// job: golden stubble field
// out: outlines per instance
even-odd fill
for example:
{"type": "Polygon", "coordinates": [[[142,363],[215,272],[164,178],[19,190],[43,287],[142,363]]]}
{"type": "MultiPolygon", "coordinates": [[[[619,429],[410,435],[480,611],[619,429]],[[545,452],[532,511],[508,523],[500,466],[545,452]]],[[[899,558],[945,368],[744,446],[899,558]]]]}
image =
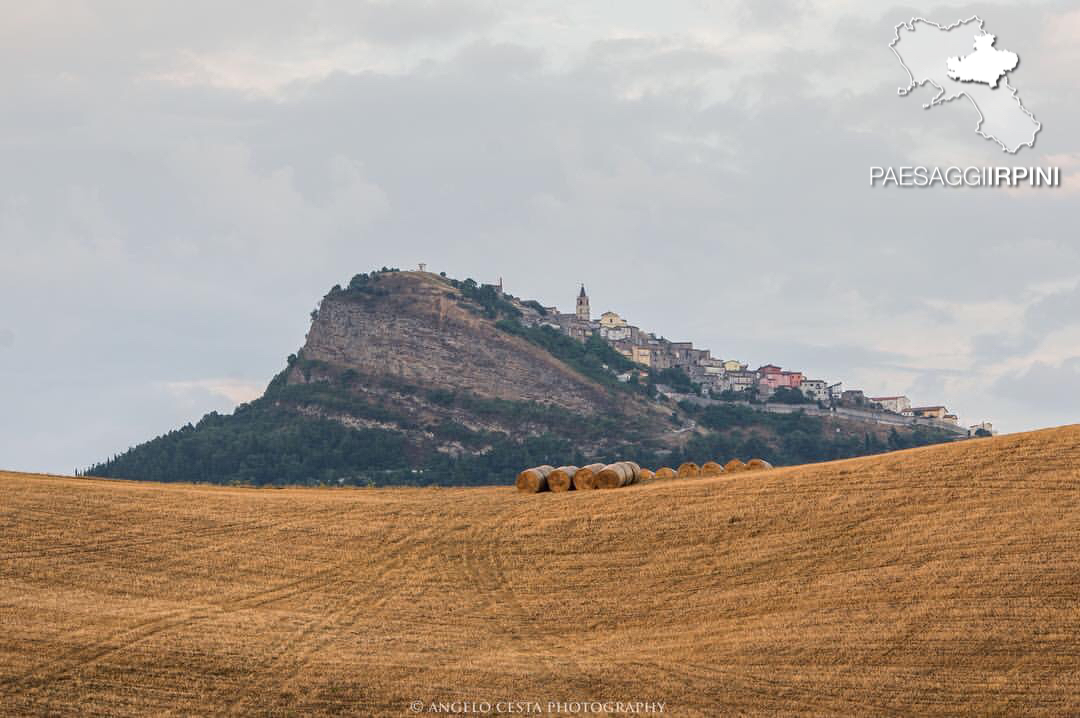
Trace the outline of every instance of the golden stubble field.
{"type": "Polygon", "coordinates": [[[522,495],[511,489],[247,490],[0,474],[0,715],[416,715],[409,705],[471,701],[473,711],[515,700],[517,710],[549,709],[549,702],[664,702],[664,715],[1080,715],[1080,426],[840,462],[716,478],[660,481],[606,492],[522,495]]]}

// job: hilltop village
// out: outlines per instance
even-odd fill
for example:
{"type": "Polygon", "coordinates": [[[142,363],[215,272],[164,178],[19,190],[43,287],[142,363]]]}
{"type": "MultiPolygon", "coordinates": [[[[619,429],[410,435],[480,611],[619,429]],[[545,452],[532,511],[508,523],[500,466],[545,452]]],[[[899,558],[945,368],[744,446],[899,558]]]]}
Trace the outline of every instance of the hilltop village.
{"type": "Polygon", "coordinates": [[[914,406],[907,396],[869,396],[861,389],[845,388],[842,382],[808,377],[802,372],[768,363],[753,369],[744,361],[713,357],[709,349],[695,348],[692,343],[671,341],[633,325],[616,312],[606,311],[597,319],[593,318],[588,294],[583,284],[579,289],[574,313],[564,313],[554,306],[545,307],[534,301],[522,301],[504,294],[501,277],[497,284],[489,285],[498,296],[513,301],[522,314],[520,321],[527,326],[548,326],[582,343],[597,334],[623,356],[642,367],[619,375],[619,380],[625,382],[641,380],[649,369],[658,374],[672,369],[684,375],[692,388],[658,385],[660,392],[676,400],[703,403],[718,401],[739,401],[780,413],[797,410],[816,414],[831,413],[896,425],[923,425],[945,429],[957,434],[985,436],[995,433],[989,421],[962,428],[958,416],[943,405],[914,406]]]}

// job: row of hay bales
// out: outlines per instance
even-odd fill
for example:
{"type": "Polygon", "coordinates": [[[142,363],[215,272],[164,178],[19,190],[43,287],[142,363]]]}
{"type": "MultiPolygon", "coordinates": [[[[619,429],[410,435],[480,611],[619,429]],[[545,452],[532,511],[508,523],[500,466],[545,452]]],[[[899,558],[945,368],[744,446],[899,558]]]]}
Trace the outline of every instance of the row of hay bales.
{"type": "Polygon", "coordinates": [[[519,491],[529,493],[618,488],[653,479],[703,477],[710,477],[732,472],[771,469],[771,463],[761,459],[753,459],[745,463],[735,458],[723,465],[713,461],[709,461],[700,466],[692,462],[683,463],[676,469],[665,467],[653,471],[641,468],[636,462],[622,461],[611,464],[594,463],[583,467],[569,466],[554,467],[545,465],[529,468],[519,473],[516,480],[516,486],[519,491]]]}
{"type": "Polygon", "coordinates": [[[566,466],[555,468],[548,465],[544,465],[527,469],[518,474],[516,485],[520,492],[535,493],[548,490],[558,492],[563,491],[617,488],[637,483],[646,478],[652,478],[652,472],[644,469],[634,462],[624,461],[611,464],[594,463],[584,467],[566,466]]]}
{"type": "Polygon", "coordinates": [[[769,462],[758,458],[754,458],[745,463],[738,459],[733,459],[724,464],[712,461],[708,461],[700,466],[693,462],[685,462],[676,469],[664,468],[657,470],[656,477],[668,478],[708,477],[743,471],[754,471],[774,468],[769,462]]]}

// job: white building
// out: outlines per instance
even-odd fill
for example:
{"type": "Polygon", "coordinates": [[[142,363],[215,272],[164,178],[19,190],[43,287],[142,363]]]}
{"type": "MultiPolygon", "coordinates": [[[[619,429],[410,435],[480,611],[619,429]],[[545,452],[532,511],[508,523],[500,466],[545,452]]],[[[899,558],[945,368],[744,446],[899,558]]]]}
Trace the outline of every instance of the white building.
{"type": "Polygon", "coordinates": [[[809,379],[803,379],[800,385],[800,389],[810,400],[824,402],[829,400],[829,388],[827,382],[823,380],[809,379]]]}
{"type": "Polygon", "coordinates": [[[698,362],[698,364],[702,369],[704,375],[714,377],[718,379],[724,376],[726,372],[723,361],[715,359],[703,359],[698,362]]]}
{"type": "Polygon", "coordinates": [[[911,402],[907,396],[888,396],[886,397],[869,397],[866,399],[870,402],[879,404],[887,411],[899,414],[903,414],[904,411],[911,408],[911,402]]]}
{"type": "Polygon", "coordinates": [[[716,387],[721,391],[729,390],[737,393],[756,388],[758,383],[758,377],[756,372],[750,371],[726,371],[716,387]]]}

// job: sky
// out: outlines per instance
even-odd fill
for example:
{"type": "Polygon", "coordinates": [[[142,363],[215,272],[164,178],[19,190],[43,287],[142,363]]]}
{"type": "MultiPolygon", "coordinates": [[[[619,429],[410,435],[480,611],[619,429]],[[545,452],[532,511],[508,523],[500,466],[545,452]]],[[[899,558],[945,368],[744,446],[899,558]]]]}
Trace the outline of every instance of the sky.
{"type": "Polygon", "coordinates": [[[1077,422],[1080,363],[1080,11],[1067,1],[899,4],[830,0],[516,2],[479,0],[392,0],[333,2],[0,1],[0,359],[0,468],[70,473],[203,415],[254,398],[304,340],[310,312],[330,286],[377,267],[428,268],[492,283],[502,276],[508,292],[571,311],[580,281],[587,286],[595,313],[612,309],[642,328],[756,365],[771,362],[875,395],[905,394],[918,404],[945,403],[969,425],[987,419],[1006,432],[1077,422]],[[917,15],[946,25],[977,14],[1021,64],[1008,78],[1043,127],[1035,145],[1012,156],[974,133],[977,114],[965,101],[923,110],[935,92],[929,86],[899,97],[909,78],[889,48],[896,25],[917,15]],[[1064,186],[1051,190],[870,188],[870,166],[1060,166],[1064,186]]]}

